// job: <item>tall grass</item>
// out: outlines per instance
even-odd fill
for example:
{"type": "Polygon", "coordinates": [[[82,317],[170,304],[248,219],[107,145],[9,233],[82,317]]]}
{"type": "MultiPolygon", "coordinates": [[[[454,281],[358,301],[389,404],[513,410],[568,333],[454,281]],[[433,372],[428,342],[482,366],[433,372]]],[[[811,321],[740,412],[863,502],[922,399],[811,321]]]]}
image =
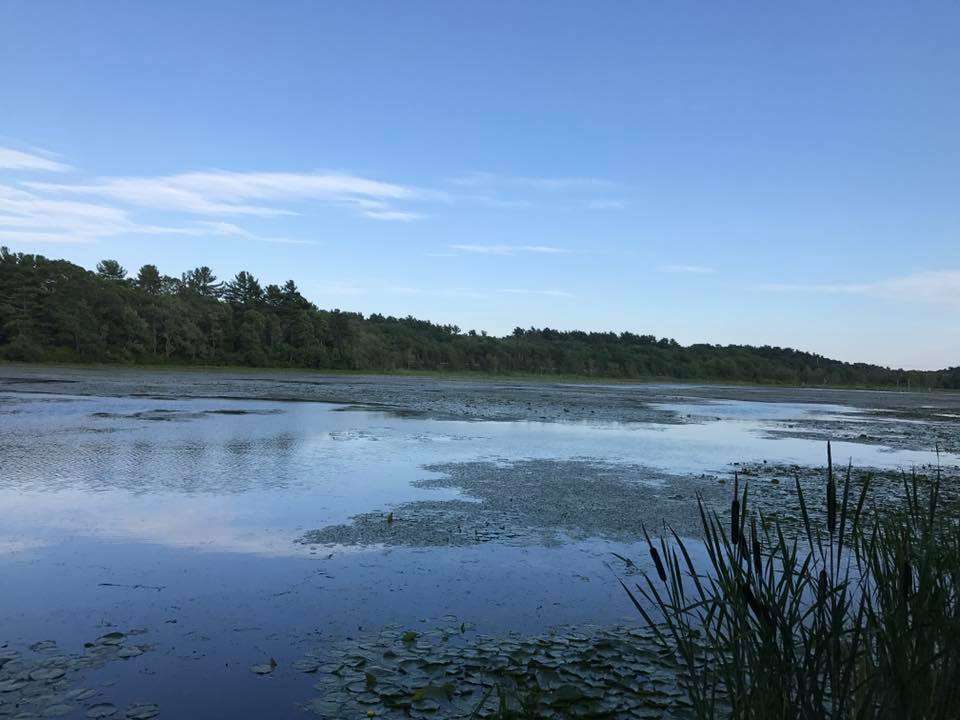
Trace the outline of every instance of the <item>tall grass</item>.
{"type": "Polygon", "coordinates": [[[853,488],[849,468],[838,484],[828,444],[826,521],[815,528],[798,479],[796,486],[803,529],[794,534],[749,509],[749,486],[735,483],[728,524],[698,502],[709,567],[698,570],[684,541],[673,531],[655,542],[646,536],[656,573],[631,588],[620,582],[661,642],[676,652],[695,718],[773,719],[838,719],[955,720],[960,717],[960,525],[940,507],[940,472],[926,484],[914,474],[903,477],[903,505],[895,511],[864,511],[870,483],[853,488]]]}

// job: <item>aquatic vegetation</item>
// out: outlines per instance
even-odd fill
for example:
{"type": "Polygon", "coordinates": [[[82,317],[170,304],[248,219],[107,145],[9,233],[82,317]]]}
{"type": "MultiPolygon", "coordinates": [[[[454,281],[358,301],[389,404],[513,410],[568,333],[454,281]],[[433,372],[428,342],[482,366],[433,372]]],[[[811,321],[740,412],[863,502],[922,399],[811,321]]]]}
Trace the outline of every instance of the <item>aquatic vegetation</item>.
{"type": "Polygon", "coordinates": [[[552,545],[571,538],[639,539],[643,522],[668,517],[673,525],[693,532],[697,516],[693,498],[697,480],[688,476],[674,475],[649,467],[588,460],[524,460],[507,463],[470,462],[427,465],[423,468],[441,475],[412,483],[420,488],[458,488],[473,500],[416,501],[403,504],[388,513],[365,513],[353,517],[350,525],[335,525],[308,532],[298,540],[306,544],[441,546],[465,546],[493,542],[518,545],[552,545]]]}
{"type": "Polygon", "coordinates": [[[102,690],[81,686],[84,671],[99,668],[110,662],[130,659],[141,655],[150,648],[146,645],[136,645],[130,642],[130,634],[114,631],[85,644],[83,653],[78,655],[63,652],[54,641],[46,640],[33,643],[26,653],[0,642],[0,718],[26,719],[82,715],[88,718],[106,718],[123,715],[130,720],[150,720],[160,715],[160,707],[155,704],[139,704],[131,706],[124,712],[112,703],[100,698],[102,690]]]}
{"type": "Polygon", "coordinates": [[[789,541],[779,522],[765,524],[762,514],[748,510],[749,488],[735,486],[728,522],[700,504],[702,527],[711,567],[695,568],[685,542],[676,533],[648,546],[657,571],[632,587],[620,581],[664,648],[674,651],[685,670],[680,676],[698,718],[917,718],[949,720],[960,713],[960,528],[956,514],[943,510],[939,472],[924,483],[916,473],[904,477],[899,508],[865,510],[870,488],[869,478],[855,489],[849,469],[838,485],[828,449],[824,521],[815,527],[799,480],[796,484],[803,538],[789,541]]]}
{"type": "MultiPolygon", "coordinates": [[[[799,533],[802,539],[806,532],[803,512],[807,513],[812,527],[826,527],[828,516],[828,468],[814,467],[763,461],[736,463],[732,466],[741,483],[749,482],[751,505],[762,510],[762,515],[756,515],[762,527],[773,529],[777,524],[789,540],[799,533]]],[[[864,511],[868,516],[899,511],[905,501],[903,471],[847,466],[843,471],[844,481],[850,483],[851,493],[859,495],[862,488],[869,484],[869,489],[864,498],[864,511]]],[[[960,468],[940,466],[935,463],[913,467],[909,480],[916,483],[921,490],[929,489],[938,478],[938,504],[942,513],[960,517],[960,468]]],[[[715,493],[703,496],[706,506],[717,511],[726,519],[729,515],[730,504],[729,496],[721,498],[715,493]]],[[[703,535],[699,527],[691,534],[699,537],[703,535]]],[[[688,534],[681,529],[674,527],[682,537],[688,534]]],[[[853,530],[848,524],[847,531],[853,530]]]]}
{"type": "Polygon", "coordinates": [[[390,627],[372,640],[355,641],[321,653],[326,658],[319,663],[315,687],[321,694],[305,708],[320,718],[364,717],[393,718],[648,718],[680,717],[687,704],[684,691],[678,686],[673,656],[659,648],[651,632],[638,628],[560,628],[548,634],[532,636],[509,635],[498,639],[474,634],[468,625],[451,620],[447,625],[424,633],[390,627]]]}

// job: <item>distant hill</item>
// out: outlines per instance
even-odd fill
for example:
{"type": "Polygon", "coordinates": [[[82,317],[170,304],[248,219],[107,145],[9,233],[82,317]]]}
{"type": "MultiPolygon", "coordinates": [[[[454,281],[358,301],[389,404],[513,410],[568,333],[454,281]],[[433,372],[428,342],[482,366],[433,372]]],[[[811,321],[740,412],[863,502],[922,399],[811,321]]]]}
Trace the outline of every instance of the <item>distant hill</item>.
{"type": "Polygon", "coordinates": [[[399,318],[319,309],[303,297],[293,282],[263,287],[254,276],[244,271],[228,282],[219,282],[208,267],[200,267],[177,278],[161,275],[154,265],[144,265],[133,278],[116,261],[104,260],[94,273],[67,261],[1,249],[0,254],[0,359],[38,361],[271,366],[368,371],[426,370],[577,375],[596,378],[701,380],[802,385],[877,386],[960,389],[960,367],[936,371],[901,371],[863,363],[851,364],[788,348],[698,344],[683,347],[672,339],[629,333],[566,331],[516,328],[510,336],[496,337],[409,317],[399,318]]]}

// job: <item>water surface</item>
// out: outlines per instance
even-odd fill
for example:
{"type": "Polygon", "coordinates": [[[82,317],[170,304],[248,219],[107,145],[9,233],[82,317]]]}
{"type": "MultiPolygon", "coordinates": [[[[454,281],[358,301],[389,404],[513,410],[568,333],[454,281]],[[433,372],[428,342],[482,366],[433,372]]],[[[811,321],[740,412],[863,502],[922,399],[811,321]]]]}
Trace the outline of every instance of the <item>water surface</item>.
{"type": "MultiPolygon", "coordinates": [[[[0,638],[20,647],[47,638],[72,649],[112,628],[143,628],[155,649],[141,657],[93,672],[94,681],[118,679],[112,691],[117,704],[138,699],[161,703],[165,717],[299,716],[293,700],[308,694],[309,680],[283,670],[305,647],[375,630],[389,623],[419,628],[450,614],[493,634],[510,630],[533,632],[558,624],[635,622],[634,612],[614,579],[624,568],[612,562],[611,550],[635,558],[643,568],[646,554],[635,538],[582,538],[550,545],[489,543],[466,547],[322,546],[295,542],[307,531],[344,523],[360,513],[389,512],[412,501],[475,500],[454,487],[423,487],[411,484],[438,475],[424,466],[485,461],[506,469],[520,461],[581,461],[630,466],[632,482],[657,486],[666,474],[713,486],[742,462],[822,465],[824,448],[821,440],[770,435],[771,430],[807,420],[856,421],[863,409],[835,403],[738,401],[680,397],[654,398],[648,423],[597,419],[492,421],[438,418],[349,403],[296,402],[237,398],[179,397],[174,383],[159,396],[112,396],[7,390],[0,395],[0,576],[0,638]],[[276,657],[282,665],[270,678],[255,678],[247,668],[265,657],[276,657]]],[[[839,441],[833,456],[860,466],[903,468],[937,461],[932,451],[839,441]]],[[[947,466],[960,462],[956,455],[940,455],[947,466]]]]}

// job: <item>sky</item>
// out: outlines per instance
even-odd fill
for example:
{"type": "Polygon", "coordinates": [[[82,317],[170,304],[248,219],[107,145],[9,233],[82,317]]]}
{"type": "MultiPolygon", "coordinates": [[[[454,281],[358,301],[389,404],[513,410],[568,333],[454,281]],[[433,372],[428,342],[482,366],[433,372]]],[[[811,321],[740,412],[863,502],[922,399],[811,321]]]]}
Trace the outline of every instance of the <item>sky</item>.
{"type": "Polygon", "coordinates": [[[409,315],[503,335],[517,326],[651,333],[680,341],[791,346],[846,360],[925,369],[960,365],[960,11],[958,3],[425,2],[98,1],[4,0],[0,5],[0,245],[94,267],[99,259],[115,258],[132,271],[149,262],[170,276],[206,264],[222,279],[249,269],[265,283],[294,279],[305,296],[324,308],[409,315]]]}

